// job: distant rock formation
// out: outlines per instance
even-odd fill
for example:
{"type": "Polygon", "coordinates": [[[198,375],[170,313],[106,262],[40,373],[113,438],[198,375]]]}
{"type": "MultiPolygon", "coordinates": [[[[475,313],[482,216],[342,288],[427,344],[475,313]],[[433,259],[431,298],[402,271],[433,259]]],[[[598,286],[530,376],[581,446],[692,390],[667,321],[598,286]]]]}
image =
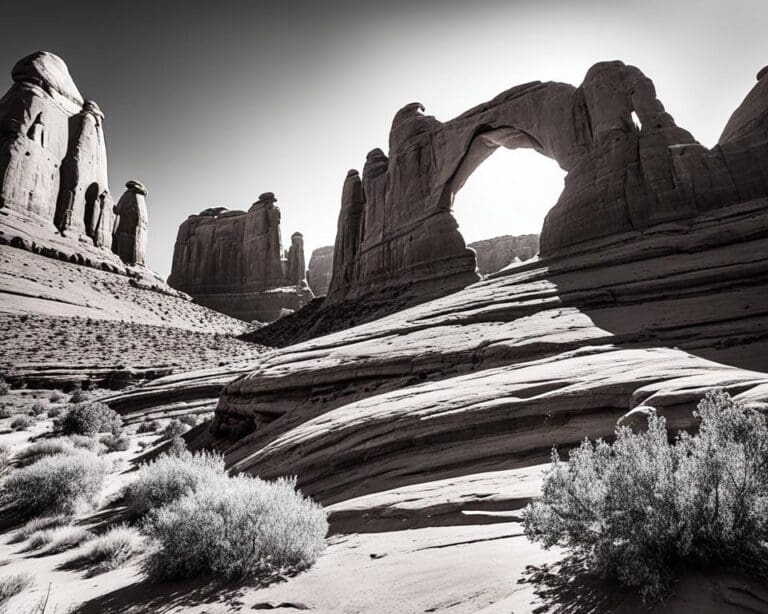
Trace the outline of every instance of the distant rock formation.
{"type": "Polygon", "coordinates": [[[139,265],[145,265],[147,238],[147,210],[145,198],[149,191],[138,181],[131,180],[126,183],[126,190],[113,210],[116,216],[112,249],[125,263],[139,265]]]}
{"type": "Polygon", "coordinates": [[[305,282],[305,267],[302,235],[296,232],[292,237],[292,243],[284,261],[281,244],[280,225],[280,211],[273,193],[268,192],[261,195],[248,212],[228,210],[222,207],[205,210],[198,215],[193,215],[180,225],[174,249],[172,268],[168,281],[170,286],[189,294],[199,303],[221,312],[246,321],[272,321],[284,314],[284,310],[297,310],[313,297],[305,282]]]}
{"type": "MultiPolygon", "coordinates": [[[[114,213],[108,183],[106,148],[103,127],[104,115],[95,102],[83,99],[62,59],[52,53],[40,51],[21,59],[12,70],[13,85],[0,100],[0,208],[5,214],[0,221],[0,242],[32,250],[43,255],[118,271],[122,263],[112,255],[114,213]]],[[[145,245],[140,255],[132,251],[125,264],[144,264],[145,245]]]]}
{"type": "Polygon", "coordinates": [[[518,236],[506,235],[471,243],[467,246],[476,252],[477,269],[481,275],[487,275],[499,271],[516,260],[523,261],[530,259],[538,253],[539,245],[539,234],[527,234],[518,236]]]}
{"type": "Polygon", "coordinates": [[[324,296],[327,294],[333,270],[333,266],[334,246],[326,246],[314,250],[311,255],[307,275],[307,280],[310,288],[315,296],[324,296]]]}
{"type": "Polygon", "coordinates": [[[639,69],[617,61],[599,63],[589,69],[581,86],[550,82],[519,85],[445,123],[423,113],[423,105],[411,102],[396,113],[391,127],[388,156],[376,148],[368,155],[362,175],[350,170],[344,185],[332,279],[326,305],[407,284],[424,286],[424,297],[451,292],[476,280],[474,255],[467,248],[451,213],[453,198],[471,174],[496,148],[531,148],[557,162],[567,173],[563,193],[547,216],[541,234],[541,254],[545,259],[580,252],[667,223],[683,229],[696,215],[765,195],[768,191],[768,148],[765,103],[768,92],[768,78],[765,74],[729,122],[718,145],[710,150],[696,142],[691,133],[677,126],[656,96],[654,85],[639,69]]]}

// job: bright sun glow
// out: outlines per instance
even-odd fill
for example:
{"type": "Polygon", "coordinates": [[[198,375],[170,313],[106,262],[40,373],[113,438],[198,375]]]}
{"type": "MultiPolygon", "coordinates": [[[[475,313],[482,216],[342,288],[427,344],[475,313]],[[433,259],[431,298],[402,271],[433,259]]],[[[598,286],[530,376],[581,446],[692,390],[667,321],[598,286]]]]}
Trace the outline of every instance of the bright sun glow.
{"type": "Polygon", "coordinates": [[[459,224],[459,229],[466,242],[471,242],[507,234],[514,235],[533,233],[540,233],[544,218],[562,192],[565,173],[555,162],[531,150],[511,150],[499,148],[475,170],[455,197],[453,212],[459,224]]]}

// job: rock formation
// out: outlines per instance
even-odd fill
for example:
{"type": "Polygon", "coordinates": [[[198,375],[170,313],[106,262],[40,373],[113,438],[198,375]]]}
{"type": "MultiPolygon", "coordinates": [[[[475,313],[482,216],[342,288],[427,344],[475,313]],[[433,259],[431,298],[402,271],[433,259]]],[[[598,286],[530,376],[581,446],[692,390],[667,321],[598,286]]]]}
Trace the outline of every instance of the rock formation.
{"type": "Polygon", "coordinates": [[[768,93],[768,77],[764,75],[728,124],[718,145],[710,150],[697,143],[689,132],[677,126],[656,96],[654,85],[639,69],[619,62],[602,62],[589,69],[581,86],[550,82],[519,85],[445,123],[425,114],[419,103],[408,104],[393,117],[388,156],[376,148],[369,155],[361,178],[355,170],[349,172],[343,189],[332,280],[326,303],[330,304],[402,284],[439,284],[445,294],[476,280],[474,257],[465,245],[451,212],[453,198],[468,177],[497,147],[531,148],[557,162],[567,173],[563,193],[546,218],[541,235],[542,258],[583,251],[602,242],[622,239],[661,224],[676,224],[679,229],[690,225],[695,216],[767,194],[765,98],[768,93]]]}
{"type": "Polygon", "coordinates": [[[138,181],[131,180],[126,183],[126,190],[113,210],[116,217],[112,243],[113,250],[125,263],[133,265],[145,265],[147,237],[147,210],[145,198],[148,192],[144,186],[138,181]]]}
{"type": "Polygon", "coordinates": [[[516,261],[525,261],[538,254],[539,244],[539,237],[536,233],[517,236],[506,235],[479,241],[468,244],[468,247],[475,251],[478,271],[481,275],[487,275],[498,271],[516,261]]]}
{"type": "MultiPolygon", "coordinates": [[[[121,261],[112,255],[114,213],[108,185],[106,147],[103,127],[104,115],[95,102],[83,99],[62,59],[48,52],[36,52],[20,60],[12,70],[13,85],[0,100],[0,208],[5,214],[0,221],[0,242],[30,249],[40,254],[117,271],[121,269],[121,261]]],[[[114,252],[128,254],[127,264],[144,264],[144,246],[139,251],[122,248],[114,252]]],[[[143,230],[146,234],[146,213],[144,213],[143,230]]]]}
{"type": "Polygon", "coordinates": [[[333,270],[333,264],[334,246],[326,246],[314,250],[310,258],[307,275],[307,280],[310,288],[315,296],[324,296],[327,294],[333,270]]]}
{"type": "Polygon", "coordinates": [[[304,283],[305,273],[302,235],[298,232],[293,235],[287,261],[283,261],[280,231],[280,211],[273,193],[268,192],[261,195],[248,211],[230,211],[222,207],[205,210],[198,215],[190,216],[179,228],[175,245],[171,274],[168,279],[169,285],[190,295],[199,303],[221,312],[246,321],[271,321],[280,317],[285,309],[294,310],[304,305],[313,296],[304,283]]]}

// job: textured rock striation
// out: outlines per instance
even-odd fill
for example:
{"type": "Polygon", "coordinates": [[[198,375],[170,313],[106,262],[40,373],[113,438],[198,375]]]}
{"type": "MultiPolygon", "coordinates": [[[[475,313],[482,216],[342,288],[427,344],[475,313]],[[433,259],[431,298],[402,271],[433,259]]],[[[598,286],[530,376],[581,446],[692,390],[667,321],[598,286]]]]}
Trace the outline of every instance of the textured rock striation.
{"type": "MultiPolygon", "coordinates": [[[[103,127],[104,115],[95,102],[83,99],[62,59],[48,52],[36,52],[20,60],[12,70],[13,85],[0,100],[0,213],[0,242],[30,249],[40,254],[117,271],[125,268],[112,252],[115,213],[108,185],[106,147],[103,127]]],[[[126,233],[139,237],[146,234],[146,211],[142,220],[137,219],[134,227],[129,228],[124,215],[117,233],[122,241],[126,233]]],[[[145,241],[131,250],[115,249],[116,253],[128,253],[121,263],[131,265],[144,264],[145,241]]]]}
{"type": "Polygon", "coordinates": [[[171,274],[168,279],[169,286],[190,294],[198,303],[245,321],[272,321],[284,314],[286,310],[297,310],[313,297],[305,282],[306,273],[302,234],[293,233],[291,245],[285,257],[282,250],[280,228],[280,211],[273,193],[268,192],[261,195],[248,211],[230,211],[223,207],[204,210],[201,214],[190,216],[179,228],[175,245],[171,274]]]}
{"type": "Polygon", "coordinates": [[[696,142],[690,133],[677,125],[657,98],[653,83],[637,68],[617,61],[599,63],[589,69],[580,87],[554,82],[519,85],[445,123],[425,114],[420,103],[407,104],[394,117],[390,133],[388,155],[378,148],[369,153],[362,174],[350,170],[344,184],[335,250],[333,279],[328,294],[328,304],[407,284],[422,284],[424,297],[434,296],[436,285],[443,294],[476,281],[474,257],[464,243],[451,212],[454,196],[469,176],[497,147],[531,148],[555,161],[567,174],[562,195],[547,216],[541,234],[541,256],[545,258],[594,248],[597,242],[631,237],[660,224],[675,224],[674,228],[685,229],[697,215],[766,195],[768,188],[765,100],[768,93],[768,78],[765,74],[729,122],[718,145],[710,150],[696,142]]]}
{"type": "Polygon", "coordinates": [[[468,247],[475,251],[478,271],[482,276],[494,273],[515,262],[525,261],[537,255],[539,247],[539,237],[536,233],[517,236],[506,235],[479,241],[468,244],[468,247]]]}
{"type": "Polygon", "coordinates": [[[333,270],[333,266],[334,246],[326,246],[314,250],[310,258],[307,274],[307,282],[314,295],[318,297],[326,295],[329,287],[333,270]]]}

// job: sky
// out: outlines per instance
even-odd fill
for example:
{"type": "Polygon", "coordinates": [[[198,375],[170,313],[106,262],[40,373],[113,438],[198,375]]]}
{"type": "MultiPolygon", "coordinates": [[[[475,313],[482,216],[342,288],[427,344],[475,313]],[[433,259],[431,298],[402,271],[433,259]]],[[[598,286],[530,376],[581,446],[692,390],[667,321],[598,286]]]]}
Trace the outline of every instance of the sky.
{"type": "MultiPolygon", "coordinates": [[[[284,245],[295,230],[304,233],[306,252],[334,242],[342,183],[349,168],[361,169],[369,149],[386,146],[393,113],[410,101],[423,102],[427,113],[445,121],[515,85],[534,80],[580,83],[588,68],[597,61],[619,59],[637,66],[655,81],[658,96],[676,120],[706,146],[715,144],[728,118],[754,84],[757,71],[768,63],[767,1],[559,0],[299,1],[221,0],[0,1],[0,89],[18,58],[40,49],[61,55],[84,97],[96,100],[104,112],[111,191],[118,197],[128,179],[140,180],[149,188],[149,266],[164,277],[169,273],[177,227],[190,215],[215,206],[246,210],[265,191],[275,192],[281,210],[284,245]]],[[[498,150],[472,175],[457,196],[453,207],[466,241],[539,230],[545,214],[560,194],[564,174],[554,162],[531,151],[498,150]]]]}

